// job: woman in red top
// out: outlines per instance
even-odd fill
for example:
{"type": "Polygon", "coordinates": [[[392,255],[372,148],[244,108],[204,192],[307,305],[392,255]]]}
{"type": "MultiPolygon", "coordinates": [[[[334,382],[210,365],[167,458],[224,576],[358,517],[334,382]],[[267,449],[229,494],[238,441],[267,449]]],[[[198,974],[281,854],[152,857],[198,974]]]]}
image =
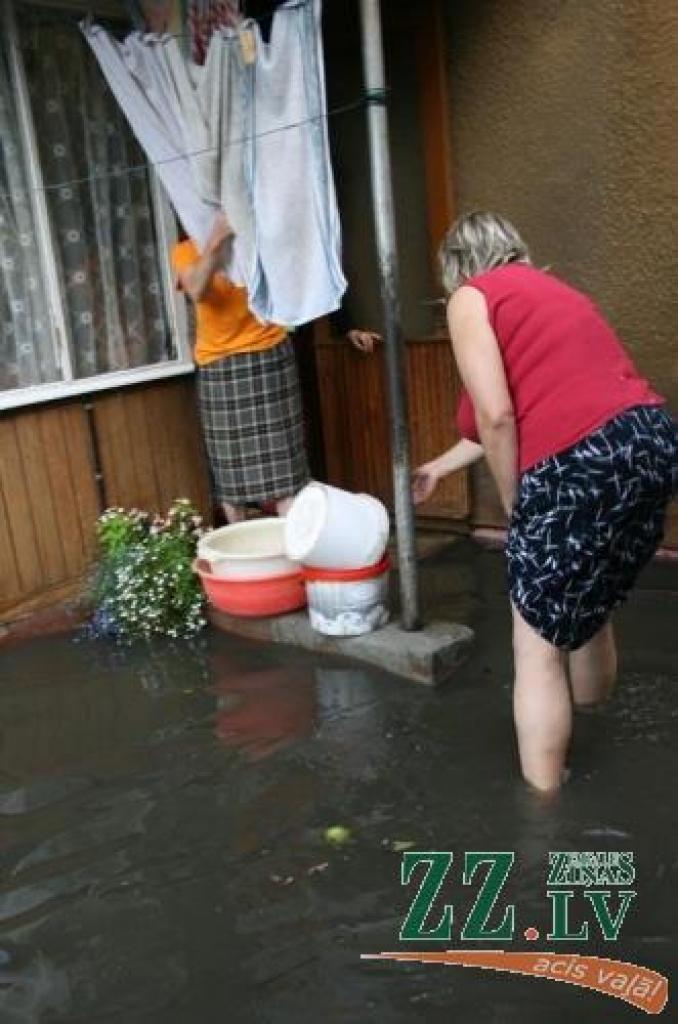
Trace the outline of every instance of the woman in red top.
{"type": "Polygon", "coordinates": [[[532,266],[526,246],[511,224],[494,214],[478,212],[460,218],[449,231],[440,250],[444,284],[449,293],[448,320],[454,354],[465,390],[457,413],[462,441],[414,473],[414,500],[426,501],[442,477],[485,455],[510,522],[507,549],[509,583],[514,625],[514,714],[522,772],[527,781],[541,790],[556,789],[562,781],[572,726],[572,704],[591,705],[610,695],[616,677],[616,651],[610,614],[625,597],[662,538],[666,507],[676,486],[676,429],[660,398],[640,376],[604,317],[586,296],[532,266]]]}

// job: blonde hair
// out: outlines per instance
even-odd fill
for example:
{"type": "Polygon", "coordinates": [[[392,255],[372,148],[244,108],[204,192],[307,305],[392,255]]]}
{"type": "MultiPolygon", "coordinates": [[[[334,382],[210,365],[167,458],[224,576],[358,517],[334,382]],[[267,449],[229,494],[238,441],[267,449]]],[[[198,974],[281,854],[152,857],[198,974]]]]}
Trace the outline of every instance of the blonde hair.
{"type": "Polygon", "coordinates": [[[439,252],[443,284],[448,293],[452,293],[467,280],[478,274],[512,262],[531,262],[528,248],[513,225],[502,216],[486,211],[473,211],[458,218],[449,229],[441,245],[439,252]]]}

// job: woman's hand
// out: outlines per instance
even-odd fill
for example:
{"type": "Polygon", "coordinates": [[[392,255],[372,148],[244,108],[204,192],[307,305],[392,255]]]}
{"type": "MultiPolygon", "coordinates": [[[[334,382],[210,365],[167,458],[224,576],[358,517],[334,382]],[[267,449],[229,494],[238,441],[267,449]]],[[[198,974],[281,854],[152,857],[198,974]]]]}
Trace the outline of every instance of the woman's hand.
{"type": "Polygon", "coordinates": [[[202,300],[209,288],[213,275],[218,271],[224,257],[222,250],[224,243],[235,234],[225,212],[221,209],[215,217],[211,230],[204,247],[195,263],[179,272],[178,277],[178,285],[195,304],[202,300]]]}
{"type": "Polygon", "coordinates": [[[429,500],[435,491],[441,478],[439,471],[434,463],[427,463],[415,469],[412,475],[412,498],[415,505],[419,505],[429,500]]]}
{"type": "Polygon", "coordinates": [[[234,231],[225,211],[221,209],[217,214],[213,223],[212,228],[205,247],[206,252],[214,253],[218,251],[226,240],[234,235],[234,231]]]}
{"type": "Polygon", "coordinates": [[[347,337],[353,347],[364,354],[370,354],[374,351],[375,345],[381,342],[381,336],[375,332],[359,329],[353,329],[347,332],[347,337]]]}

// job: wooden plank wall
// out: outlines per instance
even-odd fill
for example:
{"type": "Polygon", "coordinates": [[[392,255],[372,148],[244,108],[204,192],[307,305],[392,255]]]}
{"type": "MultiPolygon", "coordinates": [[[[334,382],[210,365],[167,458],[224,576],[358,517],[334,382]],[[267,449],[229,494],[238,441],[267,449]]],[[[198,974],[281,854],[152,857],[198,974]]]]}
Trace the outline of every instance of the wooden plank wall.
{"type": "MultiPolygon", "coordinates": [[[[384,355],[381,349],[372,356],[361,355],[344,342],[317,334],[315,351],[328,482],[355,491],[365,491],[377,496],[388,505],[392,505],[392,481],[384,355]]],[[[406,356],[413,467],[431,458],[456,441],[455,415],[458,385],[448,341],[442,338],[407,342],[406,356]]],[[[426,517],[464,519],[469,512],[467,473],[458,473],[448,479],[438,490],[433,499],[418,510],[426,517]]]]}
{"type": "Polygon", "coordinates": [[[104,483],[105,503],[109,506],[137,507],[149,511],[165,512],[175,498],[186,497],[196,503],[204,514],[209,514],[209,492],[204,452],[192,381],[103,394],[92,404],[104,483]]]}
{"type": "Polygon", "coordinates": [[[189,497],[206,514],[210,513],[208,481],[191,380],[184,379],[94,395],[87,398],[5,413],[0,418],[0,621],[12,619],[76,593],[95,554],[95,521],[105,505],[137,506],[151,512],[164,511],[175,497],[189,497]],[[96,481],[97,461],[86,403],[91,403],[102,473],[102,481],[96,481]]]}

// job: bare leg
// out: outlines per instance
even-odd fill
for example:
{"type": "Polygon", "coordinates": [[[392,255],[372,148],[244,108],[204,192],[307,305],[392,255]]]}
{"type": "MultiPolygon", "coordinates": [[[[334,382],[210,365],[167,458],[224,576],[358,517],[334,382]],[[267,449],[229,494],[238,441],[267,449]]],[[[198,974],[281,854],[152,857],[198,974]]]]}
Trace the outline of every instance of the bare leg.
{"type": "Polygon", "coordinates": [[[228,524],[233,524],[245,521],[247,517],[246,507],[240,506],[236,506],[222,500],[221,506],[228,524]]]}
{"type": "Polygon", "coordinates": [[[610,696],[615,685],[617,672],[617,653],[612,623],[608,622],[589,642],[579,649],[569,654],[569,672],[574,703],[581,707],[590,707],[603,702],[610,696]]]}
{"type": "Polygon", "coordinates": [[[284,518],[287,514],[294,500],[294,496],[290,496],[285,498],[279,499],[276,502],[277,515],[284,518]]]}
{"type": "Polygon", "coordinates": [[[526,781],[539,790],[550,791],[558,789],[564,779],[566,758],[572,729],[572,708],[564,654],[534,631],[512,605],[515,676],[513,703],[516,731],[522,772],[526,781]]]}

